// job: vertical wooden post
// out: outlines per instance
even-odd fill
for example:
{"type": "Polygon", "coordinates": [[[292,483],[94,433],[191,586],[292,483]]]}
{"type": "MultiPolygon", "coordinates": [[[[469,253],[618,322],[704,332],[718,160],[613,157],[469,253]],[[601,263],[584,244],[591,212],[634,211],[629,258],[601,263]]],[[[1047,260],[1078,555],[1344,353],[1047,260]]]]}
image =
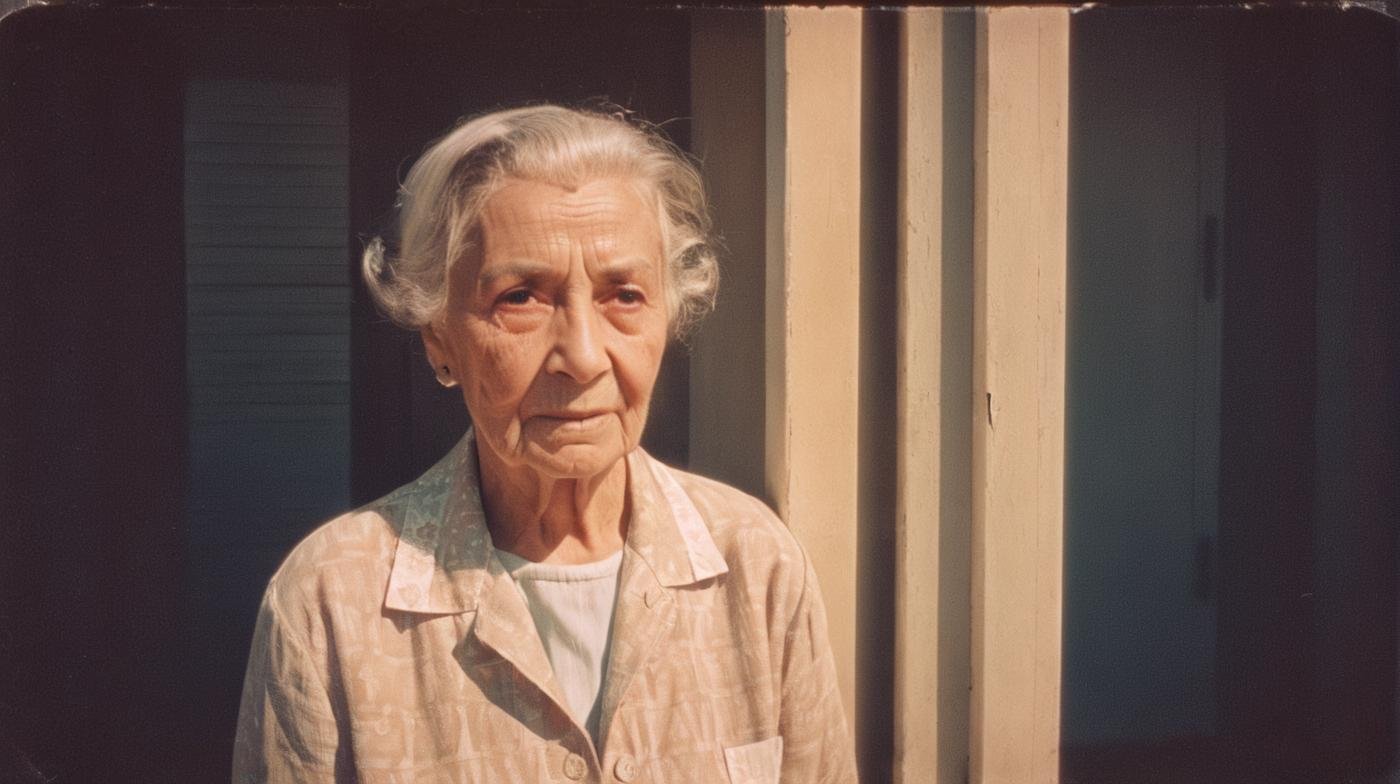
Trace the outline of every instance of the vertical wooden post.
{"type": "Polygon", "coordinates": [[[798,535],[812,558],[824,595],[847,717],[854,717],[858,520],[857,516],[862,15],[854,9],[776,9],[761,11],[694,11],[692,69],[696,139],[708,184],[717,193],[716,220],[730,252],[724,272],[719,312],[696,339],[692,371],[691,466],[766,497],[798,535]]]}
{"type": "Polygon", "coordinates": [[[971,779],[974,784],[1038,784],[1058,781],[1063,493],[1067,129],[1068,121],[1068,10],[1060,8],[1009,8],[979,11],[976,86],[974,262],[973,601],[973,690],[971,710],[971,779]]]}
{"type": "Polygon", "coordinates": [[[934,770],[938,784],[960,784],[969,778],[971,647],[972,410],[973,320],[973,161],[975,12],[970,9],[909,9],[901,32],[899,210],[898,444],[895,567],[895,778],[901,782],[925,782],[934,770]]]}
{"type": "Polygon", "coordinates": [[[858,9],[795,8],[768,12],[768,264],[766,328],[766,487],[778,510],[807,548],[819,578],[829,617],[829,630],[848,718],[853,716],[857,577],[857,452],[859,344],[861,63],[862,17],[858,9]]]}
{"type": "Polygon", "coordinates": [[[953,729],[939,724],[939,560],[941,408],[940,387],[942,271],[942,56],[942,9],[906,9],[900,36],[900,138],[897,269],[898,286],[896,523],[895,530],[894,772],[898,782],[927,782],[933,770],[939,782],[954,781],[953,756],[960,762],[965,753],[943,754],[941,736],[953,729]]]}

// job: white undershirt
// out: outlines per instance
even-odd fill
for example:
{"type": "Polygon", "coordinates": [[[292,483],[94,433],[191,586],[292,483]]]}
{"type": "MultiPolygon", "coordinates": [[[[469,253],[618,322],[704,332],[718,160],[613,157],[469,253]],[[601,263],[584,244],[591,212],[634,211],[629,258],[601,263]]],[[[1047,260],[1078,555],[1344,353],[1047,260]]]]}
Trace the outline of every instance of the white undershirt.
{"type": "Polygon", "coordinates": [[[522,593],[558,682],[574,716],[580,720],[597,744],[601,690],[611,636],[613,614],[622,554],[621,550],[603,561],[576,565],[545,564],[532,562],[512,553],[497,549],[496,554],[522,593]]]}

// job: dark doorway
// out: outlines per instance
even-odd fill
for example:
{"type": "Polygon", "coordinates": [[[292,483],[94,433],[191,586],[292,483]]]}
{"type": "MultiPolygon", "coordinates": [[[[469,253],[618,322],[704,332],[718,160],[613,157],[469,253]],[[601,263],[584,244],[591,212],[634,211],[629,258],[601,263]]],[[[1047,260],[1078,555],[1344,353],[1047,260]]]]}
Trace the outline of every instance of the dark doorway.
{"type": "Polygon", "coordinates": [[[1400,110],[1396,20],[1370,10],[1313,7],[1236,9],[1096,9],[1075,14],[1072,30],[1069,329],[1062,778],[1070,782],[1367,782],[1387,780],[1396,766],[1397,515],[1400,511],[1400,329],[1396,143],[1400,110]]]}
{"type": "MultiPolygon", "coordinates": [[[[398,181],[424,146],[465,116],[526,100],[611,102],[665,126],[677,144],[688,147],[690,17],[682,11],[587,12],[431,9],[249,8],[237,10],[62,6],[26,8],[0,22],[0,222],[6,238],[0,286],[0,418],[0,501],[7,517],[0,540],[0,780],[179,782],[226,779],[247,646],[261,590],[287,550],[319,522],[417,476],[469,425],[459,399],[437,389],[416,340],[374,313],[358,283],[358,256],[368,235],[385,229],[398,181]]],[[[688,369],[683,348],[673,347],[658,384],[645,445],[663,460],[685,463],[688,369]]]]}

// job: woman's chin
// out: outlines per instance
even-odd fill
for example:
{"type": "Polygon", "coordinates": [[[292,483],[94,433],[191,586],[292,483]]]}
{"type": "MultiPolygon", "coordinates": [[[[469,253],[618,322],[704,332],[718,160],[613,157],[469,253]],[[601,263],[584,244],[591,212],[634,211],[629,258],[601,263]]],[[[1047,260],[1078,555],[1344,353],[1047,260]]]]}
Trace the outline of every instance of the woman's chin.
{"type": "Polygon", "coordinates": [[[602,474],[618,462],[625,454],[616,440],[603,443],[581,442],[541,444],[528,444],[525,451],[526,461],[539,473],[557,479],[585,479],[602,474]]]}
{"type": "Polygon", "coordinates": [[[556,479],[581,479],[595,476],[607,470],[625,455],[627,439],[618,417],[608,414],[581,420],[567,420],[548,417],[532,417],[526,420],[520,431],[516,449],[512,450],[537,472],[556,479]]]}

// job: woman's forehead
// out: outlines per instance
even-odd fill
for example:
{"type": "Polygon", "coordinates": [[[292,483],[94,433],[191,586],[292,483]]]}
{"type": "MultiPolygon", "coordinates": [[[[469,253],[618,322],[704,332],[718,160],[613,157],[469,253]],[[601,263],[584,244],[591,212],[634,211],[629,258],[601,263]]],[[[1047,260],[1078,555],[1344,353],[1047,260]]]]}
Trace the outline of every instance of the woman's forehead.
{"type": "Polygon", "coordinates": [[[636,180],[611,178],[590,180],[574,188],[532,180],[508,180],[485,203],[479,220],[484,263],[505,255],[548,253],[554,248],[586,244],[591,251],[604,251],[614,248],[631,252],[656,252],[660,246],[659,215],[645,195],[645,189],[636,180]]]}
{"type": "Polygon", "coordinates": [[[526,226],[546,221],[579,226],[636,222],[653,225],[658,221],[645,184],[633,178],[599,178],[588,180],[574,187],[535,180],[508,179],[487,199],[482,212],[483,227],[493,221],[499,226],[526,226]]]}

